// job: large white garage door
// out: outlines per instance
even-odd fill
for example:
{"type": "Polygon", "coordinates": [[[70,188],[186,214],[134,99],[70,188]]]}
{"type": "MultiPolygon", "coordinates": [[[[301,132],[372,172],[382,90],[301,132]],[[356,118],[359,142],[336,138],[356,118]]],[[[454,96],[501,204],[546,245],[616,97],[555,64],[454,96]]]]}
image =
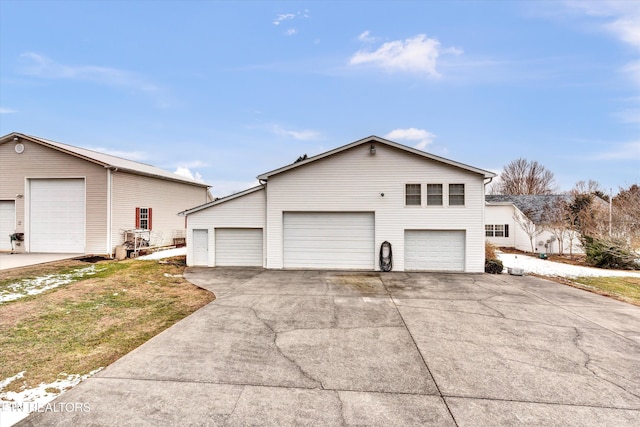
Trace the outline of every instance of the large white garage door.
{"type": "Polygon", "coordinates": [[[367,212],[286,212],[284,216],[284,268],[357,269],[365,269],[370,270],[375,268],[374,229],[374,214],[367,212]]]}
{"type": "Polygon", "coordinates": [[[216,266],[263,266],[263,229],[237,228],[215,228],[215,246],[216,266]]]}
{"type": "Polygon", "coordinates": [[[7,251],[12,250],[10,236],[15,232],[15,201],[11,200],[12,201],[0,201],[0,250],[7,251]]]}
{"type": "Polygon", "coordinates": [[[85,188],[84,179],[31,179],[30,184],[30,225],[29,230],[30,252],[71,253],[83,253],[85,249],[85,188]]]}
{"type": "Polygon", "coordinates": [[[432,271],[464,271],[465,267],[465,230],[405,230],[405,270],[432,271]]]}

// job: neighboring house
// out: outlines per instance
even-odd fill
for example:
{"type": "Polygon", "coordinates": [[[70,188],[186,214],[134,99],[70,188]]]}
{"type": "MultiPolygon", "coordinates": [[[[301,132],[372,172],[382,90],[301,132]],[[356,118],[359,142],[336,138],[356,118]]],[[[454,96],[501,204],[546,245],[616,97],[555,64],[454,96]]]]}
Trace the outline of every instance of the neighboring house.
{"type": "Polygon", "coordinates": [[[379,250],[385,240],[392,244],[393,270],[482,272],[484,268],[484,201],[485,183],[496,174],[443,158],[375,136],[371,136],[313,157],[306,158],[257,177],[262,185],[182,212],[187,218],[187,264],[205,266],[255,266],[276,269],[290,268],[379,270],[379,250]]]}
{"type": "Polygon", "coordinates": [[[151,244],[161,245],[172,243],[174,237],[182,237],[185,231],[185,221],[177,213],[193,205],[210,201],[208,185],[144,164],[89,150],[18,133],[11,133],[0,138],[0,250],[11,250],[10,233],[24,233],[24,241],[15,249],[19,252],[39,252],[95,254],[110,255],[124,240],[124,231],[136,228],[150,230],[151,244]]]}
{"type": "Polygon", "coordinates": [[[485,233],[487,241],[499,247],[509,247],[528,252],[532,252],[532,241],[529,235],[533,236],[533,253],[559,253],[562,249],[562,253],[583,253],[579,237],[575,231],[571,239],[568,230],[564,230],[563,239],[563,244],[559,245],[559,239],[549,228],[546,223],[545,215],[561,203],[570,201],[572,196],[566,195],[486,195],[485,233]]]}

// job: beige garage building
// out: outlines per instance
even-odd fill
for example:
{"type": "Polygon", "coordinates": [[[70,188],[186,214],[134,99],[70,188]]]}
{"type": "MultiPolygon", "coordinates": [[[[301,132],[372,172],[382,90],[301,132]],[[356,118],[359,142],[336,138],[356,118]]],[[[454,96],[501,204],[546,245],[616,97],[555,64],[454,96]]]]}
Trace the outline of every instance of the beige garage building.
{"type": "Polygon", "coordinates": [[[116,246],[124,242],[124,230],[147,229],[156,245],[170,244],[174,238],[184,235],[185,221],[175,214],[189,207],[211,201],[207,185],[152,166],[90,150],[19,133],[11,133],[0,138],[0,251],[11,250],[10,234],[23,233],[24,240],[14,247],[19,252],[98,254],[105,255],[112,254],[116,246]]]}

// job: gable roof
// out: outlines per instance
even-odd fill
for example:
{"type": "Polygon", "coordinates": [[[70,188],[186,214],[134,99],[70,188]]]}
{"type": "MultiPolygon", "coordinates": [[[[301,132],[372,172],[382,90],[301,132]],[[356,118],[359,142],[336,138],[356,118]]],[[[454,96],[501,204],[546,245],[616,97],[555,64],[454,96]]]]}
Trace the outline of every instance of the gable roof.
{"type": "Polygon", "coordinates": [[[15,140],[15,138],[22,139],[51,148],[56,150],[108,168],[117,169],[135,174],[142,175],[185,183],[209,189],[210,185],[146,164],[95,151],[84,148],[78,147],[57,142],[34,136],[14,132],[0,138],[0,144],[15,140]]]}
{"type": "Polygon", "coordinates": [[[253,193],[257,191],[264,190],[265,186],[263,185],[259,185],[221,198],[217,198],[210,202],[188,209],[177,214],[179,216],[184,216],[209,208],[209,207],[224,203],[237,198],[253,193]]]}
{"type": "Polygon", "coordinates": [[[562,201],[569,202],[572,200],[572,196],[568,195],[486,195],[485,200],[489,205],[510,204],[514,205],[533,222],[537,224],[541,223],[545,212],[552,206],[562,201]]]}
{"type": "Polygon", "coordinates": [[[259,180],[266,181],[270,177],[308,164],[316,161],[339,153],[364,144],[377,143],[389,146],[419,156],[438,162],[459,168],[482,175],[486,178],[492,178],[496,176],[495,173],[474,167],[438,156],[410,147],[376,136],[370,136],[368,137],[317,155],[308,158],[266,173],[262,174],[257,177],[259,180]]]}

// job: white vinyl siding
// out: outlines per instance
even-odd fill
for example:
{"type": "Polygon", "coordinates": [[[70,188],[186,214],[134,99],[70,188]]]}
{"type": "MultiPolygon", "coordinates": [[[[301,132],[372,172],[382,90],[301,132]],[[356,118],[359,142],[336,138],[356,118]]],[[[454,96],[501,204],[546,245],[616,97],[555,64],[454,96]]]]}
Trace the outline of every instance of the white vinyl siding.
{"type": "Polygon", "coordinates": [[[466,234],[465,272],[484,272],[484,179],[483,175],[449,165],[382,144],[376,144],[376,155],[370,155],[370,144],[363,144],[339,153],[285,172],[269,177],[266,188],[268,204],[266,216],[266,268],[284,268],[283,212],[305,211],[346,212],[375,212],[374,237],[374,268],[378,269],[378,252],[381,244],[386,240],[392,244],[394,265],[394,271],[403,271],[405,263],[404,229],[447,229],[464,230],[466,234]],[[426,206],[411,208],[405,207],[405,187],[406,183],[443,183],[444,201],[448,200],[449,183],[465,184],[465,206],[449,207],[447,203],[437,209],[430,209],[426,206]]]}
{"type": "Polygon", "coordinates": [[[374,233],[374,213],[350,212],[284,212],[284,268],[357,269],[373,270],[375,262],[374,233]]]}
{"type": "Polygon", "coordinates": [[[31,252],[70,253],[85,253],[85,179],[31,179],[30,184],[29,198],[30,208],[30,220],[29,235],[31,252]]]}
{"type": "Polygon", "coordinates": [[[445,271],[462,272],[465,268],[465,232],[460,230],[405,230],[405,270],[426,271],[445,271]]]}
{"type": "MultiPolygon", "coordinates": [[[[195,229],[208,229],[208,235],[208,259],[205,265],[212,267],[216,266],[216,230],[223,229],[245,228],[262,230],[263,236],[263,247],[261,253],[265,254],[264,245],[264,230],[266,226],[265,218],[266,214],[266,192],[262,187],[244,195],[224,201],[188,215],[187,232],[187,265],[194,265],[194,252],[191,232],[195,229]]],[[[264,255],[259,265],[264,267],[264,255]]]]}
{"type": "Polygon", "coordinates": [[[263,229],[234,228],[215,228],[215,260],[216,266],[257,266],[261,267],[263,264],[263,229]]]}
{"type": "Polygon", "coordinates": [[[0,200],[0,251],[10,251],[12,248],[10,237],[11,234],[15,233],[16,224],[15,215],[15,201],[11,200],[0,200]]]}
{"type": "Polygon", "coordinates": [[[193,238],[191,239],[193,248],[193,260],[192,265],[197,266],[206,266],[208,263],[209,243],[208,242],[208,229],[195,229],[191,232],[193,233],[193,238]]]}

